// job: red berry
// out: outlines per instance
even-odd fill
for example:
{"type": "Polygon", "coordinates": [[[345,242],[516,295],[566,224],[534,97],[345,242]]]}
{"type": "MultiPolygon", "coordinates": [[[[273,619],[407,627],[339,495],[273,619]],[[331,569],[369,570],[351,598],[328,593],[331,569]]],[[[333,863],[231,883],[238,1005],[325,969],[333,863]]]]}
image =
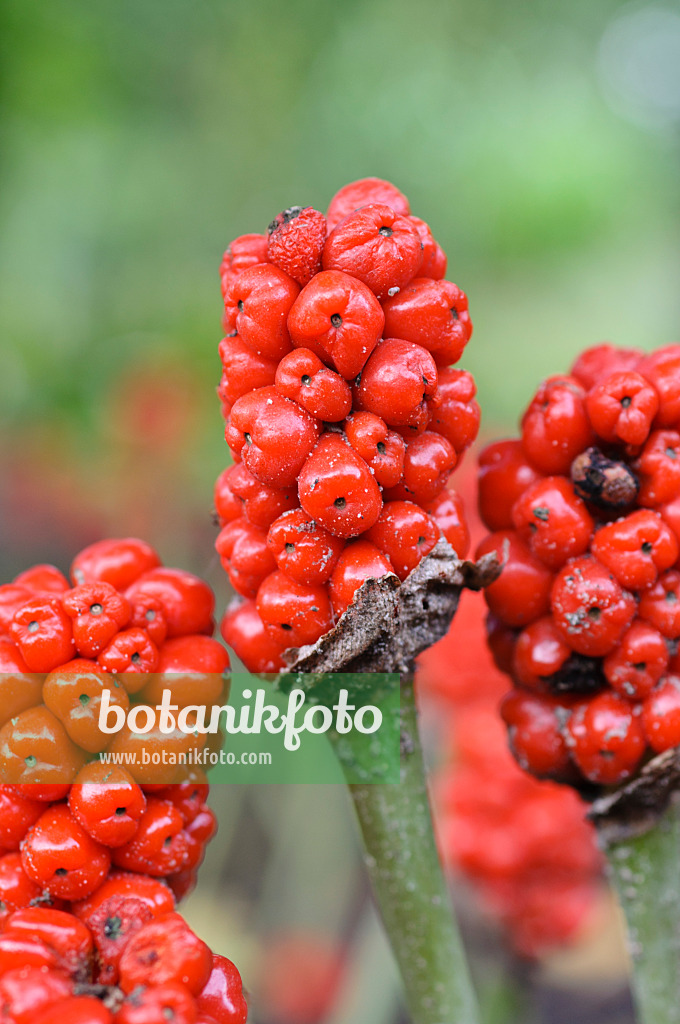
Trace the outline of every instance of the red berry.
{"type": "Polygon", "coordinates": [[[280,642],[270,635],[259,615],[254,601],[246,601],[241,604],[228,608],[220,624],[220,629],[225,642],[233,649],[249,671],[261,673],[274,673],[283,667],[281,653],[289,646],[288,642],[280,642]]]}
{"type": "Polygon", "coordinates": [[[516,691],[507,694],[501,705],[501,714],[508,728],[510,748],[520,766],[540,778],[569,778],[571,765],[568,749],[562,734],[559,716],[564,716],[565,704],[555,698],[516,691]]]}
{"type": "Polygon", "coordinates": [[[116,1014],[115,1024],[165,1024],[169,1021],[173,1024],[194,1024],[197,1020],[196,1002],[185,985],[171,981],[149,987],[141,986],[131,992],[116,1014]]]}
{"type": "Polygon", "coordinates": [[[215,505],[217,513],[223,525],[243,515],[256,526],[265,530],[285,511],[299,506],[296,483],[282,489],[274,488],[260,482],[241,464],[228,467],[218,478],[215,487],[215,505]]]}
{"type": "Polygon", "coordinates": [[[381,342],[367,362],[355,391],[358,406],[379,416],[390,426],[406,426],[425,429],[430,415],[431,407],[428,401],[435,397],[437,390],[438,372],[431,354],[421,346],[396,338],[388,338],[381,342]]]}
{"type": "Polygon", "coordinates": [[[631,777],[638,766],[645,750],[645,738],[639,717],[628,701],[614,693],[603,693],[587,701],[582,702],[572,714],[567,724],[567,740],[572,757],[585,777],[593,782],[606,785],[618,784],[631,777]]]}
{"type": "Polygon", "coordinates": [[[113,1018],[110,1012],[98,998],[90,996],[80,995],[63,999],[48,1008],[41,1011],[35,1019],[35,1024],[62,1024],[67,1021],[71,1024],[111,1024],[113,1018]]]}
{"type": "Polygon", "coordinates": [[[286,322],[291,308],[300,291],[299,285],[281,269],[270,264],[261,263],[247,268],[228,285],[225,295],[225,319],[228,331],[236,331],[244,343],[261,355],[271,360],[278,360],[292,348],[286,322]]]}
{"type": "Polygon", "coordinates": [[[433,518],[417,505],[407,501],[396,500],[386,503],[375,525],[366,532],[366,539],[372,542],[385,554],[395,573],[403,580],[435,546],[440,536],[439,528],[433,518]]]}
{"type": "Polygon", "coordinates": [[[563,377],[551,377],[541,385],[522,419],[522,443],[525,454],[536,469],[545,474],[568,474],[574,458],[592,443],[593,435],[585,405],[585,391],[575,378],[563,377]]]}
{"type": "Polygon", "coordinates": [[[556,627],[573,650],[585,655],[598,657],[607,654],[614,649],[632,620],[637,609],[634,596],[622,588],[611,573],[593,557],[584,556],[573,559],[562,568],[556,577],[551,592],[551,607],[556,627]]]}
{"type": "Polygon", "coordinates": [[[329,582],[329,594],[334,611],[337,616],[342,615],[353,601],[357,590],[369,578],[380,578],[394,571],[386,556],[373,544],[365,540],[356,540],[346,546],[336,564],[329,582]]]}
{"type": "Polygon", "coordinates": [[[146,630],[152,642],[159,648],[166,639],[168,629],[167,620],[161,601],[151,594],[139,593],[131,604],[130,626],[146,630]]]}
{"type": "Polygon", "coordinates": [[[60,595],[69,589],[69,583],[61,571],[51,564],[38,564],[18,574],[13,581],[14,585],[24,587],[39,594],[51,593],[60,595]]]}
{"type": "Polygon", "coordinates": [[[280,570],[268,576],[259,589],[256,602],[258,612],[269,634],[286,647],[298,647],[314,643],[333,626],[333,614],[326,587],[318,585],[314,586],[298,583],[280,570]]]}
{"type": "Polygon", "coordinates": [[[111,640],[119,630],[128,624],[131,614],[130,603],[111,584],[100,582],[79,585],[62,596],[62,606],[72,621],[73,636],[78,653],[85,658],[95,658],[111,640]]]}
{"type": "Polygon", "coordinates": [[[230,667],[229,656],[222,644],[206,635],[186,635],[168,640],[160,650],[158,669],[144,687],[141,695],[143,702],[155,706],[161,703],[164,689],[170,690],[173,702],[181,708],[198,704],[212,705],[219,701],[222,695],[224,678],[230,667]]]}
{"type": "Polygon", "coordinates": [[[15,614],[21,607],[35,596],[34,592],[26,587],[14,584],[5,584],[0,586],[0,634],[9,634],[10,627],[15,614]]]}
{"type": "Polygon", "coordinates": [[[355,278],[339,271],[326,271],[316,275],[300,294],[288,316],[288,328],[294,345],[312,350],[317,356],[336,370],[343,378],[351,380],[359,374],[382,334],[384,323],[384,314],[376,298],[367,286],[355,278]]]}
{"type": "Polygon", "coordinates": [[[27,875],[23,868],[20,852],[11,852],[0,856],[0,927],[4,927],[4,923],[11,912],[23,907],[27,907],[40,898],[43,889],[27,875]]]}
{"type": "Polygon", "coordinates": [[[169,801],[149,796],[146,807],[139,818],[137,830],[128,842],[113,849],[112,854],[113,863],[118,867],[131,871],[143,872],[154,877],[161,877],[183,869],[186,865],[187,843],[182,816],[178,809],[169,801]]]}
{"type": "Polygon", "coordinates": [[[655,584],[641,594],[638,607],[639,616],[653,625],[668,639],[675,639],[680,637],[680,572],[673,570],[661,574],[655,584]]]}
{"type": "Polygon", "coordinates": [[[244,516],[229,523],[222,529],[215,542],[215,547],[220,557],[221,564],[228,574],[231,584],[238,593],[245,597],[254,598],[261,583],[276,567],[276,562],[267,545],[267,533],[253,525],[244,516]]]}
{"type": "Polygon", "coordinates": [[[49,674],[44,683],[42,696],[45,705],[63,725],[71,740],[79,747],[92,754],[103,750],[111,739],[99,729],[99,716],[103,691],[110,690],[111,703],[120,706],[126,714],[130,704],[125,689],[117,679],[111,680],[97,662],[83,659],[75,659],[49,674]]]}
{"type": "Polygon", "coordinates": [[[0,785],[0,848],[3,852],[17,850],[27,831],[37,820],[44,811],[44,806],[41,802],[31,799],[7,785],[0,785]]]}
{"type": "Polygon", "coordinates": [[[528,625],[518,636],[514,648],[512,667],[512,675],[517,683],[539,693],[545,693],[549,688],[549,680],[559,672],[572,654],[571,649],[557,630],[551,616],[544,616],[528,625]]]}
{"type": "Polygon", "coordinates": [[[146,800],[142,791],[123,767],[92,762],[81,770],[70,789],[68,800],[69,807],[74,818],[96,841],[108,847],[120,846],[129,841],[136,833],[140,819],[146,807],[146,800]]]}
{"type": "Polygon", "coordinates": [[[221,291],[224,298],[230,283],[244,270],[256,264],[267,262],[267,236],[260,234],[247,234],[238,237],[232,241],[223,256],[220,267],[220,272],[221,291]]]}
{"type": "Polygon", "coordinates": [[[303,208],[294,206],[279,214],[269,226],[268,231],[267,257],[270,262],[278,266],[302,286],[306,285],[321,268],[321,256],[326,238],[326,219],[320,212],[310,207],[303,208]]]}
{"type": "Polygon", "coordinates": [[[265,387],[244,396],[234,404],[225,436],[230,447],[239,454],[250,473],[263,483],[273,488],[285,488],[294,484],[305,461],[316,444],[320,431],[320,422],[297,404],[283,396],[273,387],[265,387]]]}
{"type": "Polygon", "coordinates": [[[456,492],[450,489],[445,489],[432,501],[424,505],[425,510],[437,525],[441,533],[452,547],[459,559],[463,559],[467,555],[470,544],[470,533],[466,521],[463,500],[456,492]]]}
{"type": "Polygon", "coordinates": [[[499,530],[513,528],[512,510],[516,500],[536,481],[541,478],[527,460],[519,440],[504,440],[486,446],[479,455],[478,497],[480,517],[489,530],[499,530]]]}
{"type": "Polygon", "coordinates": [[[586,396],[586,408],[592,425],[599,437],[609,442],[622,442],[629,445],[640,445],[645,442],[659,407],[659,398],[654,388],[638,373],[632,371],[616,372],[597,383],[586,396]]]}
{"type": "Polygon", "coordinates": [[[495,552],[502,567],[500,577],[485,589],[485,598],[490,611],[508,626],[524,626],[548,612],[550,607],[550,596],[553,574],[531,551],[521,538],[513,531],[498,531],[488,536],[477,548],[476,557],[495,552]]]}
{"type": "MultiPolygon", "coordinates": [[[[125,674],[129,677],[135,674],[143,674],[155,671],[158,664],[158,649],[145,630],[136,627],[118,633],[99,655],[96,661],[106,673],[125,674]]],[[[126,678],[125,687],[128,692],[135,692],[145,684],[143,678],[137,683],[131,678],[126,678]]]]}
{"type": "Polygon", "coordinates": [[[670,675],[661,681],[643,703],[641,719],[645,735],[650,746],[657,754],[680,745],[680,676],[670,675]]]}
{"type": "Polygon", "coordinates": [[[680,344],[666,346],[642,357],[637,364],[636,369],[655,389],[659,397],[659,408],[656,418],[655,426],[662,428],[677,427],[680,422],[680,344]]]}
{"type": "Polygon", "coordinates": [[[403,438],[394,431],[390,431],[385,423],[378,415],[365,411],[352,411],[343,425],[347,439],[351,445],[372,470],[379,485],[383,487],[394,487],[402,480],[404,466],[405,446],[403,438]]]}
{"type": "Polygon", "coordinates": [[[71,621],[64,611],[58,596],[35,597],[23,604],[15,614],[10,627],[10,635],[16,644],[29,670],[35,672],[48,672],[57,666],[72,659],[76,652],[72,629],[71,621]]]}
{"type": "Polygon", "coordinates": [[[446,253],[436,242],[427,223],[421,219],[412,215],[407,218],[417,230],[423,246],[423,258],[419,273],[423,277],[438,280],[445,276],[447,265],[446,253]]]}
{"type": "Polygon", "coordinates": [[[336,537],[349,538],[363,533],[376,522],[382,507],[382,500],[377,483],[367,464],[339,434],[327,433],[322,436],[313,452],[304,464],[299,476],[298,488],[301,505],[308,515],[336,537]]]}
{"type": "Polygon", "coordinates": [[[586,390],[590,390],[602,380],[614,373],[636,370],[640,359],[643,354],[642,350],[619,348],[608,343],[604,343],[587,349],[578,357],[571,368],[570,375],[578,380],[586,390]]]}
{"type": "Polygon", "coordinates": [[[210,978],[212,967],[212,954],[207,945],[195,935],[179,915],[173,913],[144,925],[129,941],[120,959],[120,987],[129,994],[140,985],[151,986],[162,985],[170,982],[182,984],[195,996],[201,992],[210,978]]]}
{"type": "Polygon", "coordinates": [[[88,928],[73,915],[67,912],[47,907],[34,906],[20,909],[11,914],[5,925],[4,934],[19,938],[38,939],[57,955],[59,966],[68,974],[74,977],[87,977],[90,972],[90,963],[93,953],[93,940],[88,928]]]}
{"type": "Polygon", "coordinates": [[[674,533],[654,511],[644,509],[633,512],[624,518],[605,525],[594,536],[591,551],[614,575],[623,586],[638,590],[653,585],[659,573],[671,567],[679,556],[679,545],[674,533]]]}
{"type": "Polygon", "coordinates": [[[322,260],[324,270],[338,270],[349,274],[366,284],[380,300],[386,299],[393,290],[403,288],[417,273],[422,263],[423,248],[418,231],[408,218],[400,217],[387,205],[373,204],[347,215],[330,233],[324,245],[322,260]]]}
{"type": "Polygon", "coordinates": [[[153,596],[161,603],[167,620],[167,638],[187,634],[211,633],[213,626],[214,596],[209,586],[197,576],[187,571],[173,568],[160,567],[144,573],[124,594],[132,603],[142,594],[153,596]]]}
{"type": "Polygon", "coordinates": [[[97,983],[103,985],[114,985],[118,980],[120,958],[131,936],[141,929],[145,923],[153,919],[153,912],[146,902],[135,897],[118,895],[107,898],[87,917],[87,927],[92,934],[97,952],[97,983]]]}
{"type": "Polygon", "coordinates": [[[654,686],[665,673],[669,662],[669,651],[663,635],[654,627],[643,621],[635,620],[623,636],[619,645],[603,661],[603,671],[609,683],[621,696],[634,700],[641,700],[648,696],[654,686]]]}
{"type": "Polygon", "coordinates": [[[90,836],[75,819],[65,805],[58,804],[47,809],[29,832],[22,847],[22,864],[28,876],[52,895],[70,900],[82,899],[95,891],[107,874],[110,864],[109,852],[90,836]]]}
{"type": "Polygon", "coordinates": [[[272,525],[267,536],[267,544],[276,561],[276,566],[290,577],[300,583],[313,585],[327,583],[344,545],[342,540],[332,535],[307,515],[303,509],[297,509],[283,514],[272,525]]]}
{"type": "Polygon", "coordinates": [[[391,207],[398,216],[408,216],[410,212],[408,199],[392,183],[376,177],[369,177],[355,181],[344,186],[337,192],[331,201],[327,213],[327,220],[330,231],[349,214],[365,206],[377,203],[381,203],[391,207]]]}
{"type": "Polygon", "coordinates": [[[274,384],[277,365],[277,361],[263,356],[249,347],[237,333],[226,337],[220,342],[219,349],[223,372],[218,391],[220,399],[232,406],[239,398],[253,390],[274,384]]]}
{"type": "Polygon", "coordinates": [[[680,434],[670,430],[658,430],[651,433],[634,467],[640,476],[640,488],[638,498],[640,504],[647,507],[653,507],[670,502],[680,494],[680,434]]]}
{"type": "Polygon", "coordinates": [[[558,476],[551,476],[539,480],[527,488],[514,504],[512,511],[513,525],[537,557],[553,570],[559,569],[571,557],[587,552],[594,527],[593,520],[585,504],[576,494],[570,481],[558,476]]]}
{"type": "Polygon", "coordinates": [[[19,967],[4,974],[0,979],[0,1003],[3,1015],[0,1019],[4,1024],[33,1024],[37,1012],[69,996],[72,990],[73,983],[65,978],[61,972],[38,967],[19,967]]]}
{"type": "Polygon", "coordinates": [[[473,377],[467,371],[446,367],[438,371],[438,389],[439,404],[431,410],[428,428],[444,436],[451,444],[458,455],[462,454],[477,437],[481,415],[479,405],[475,400],[476,386],[473,377]]]}
{"type": "Polygon", "coordinates": [[[326,366],[312,350],[298,347],[281,360],[276,371],[276,389],[283,396],[296,402],[313,416],[323,421],[332,422],[340,421],[349,413],[352,403],[352,394],[347,382],[338,374],[326,366]]]}
{"type": "Polygon", "coordinates": [[[211,972],[208,980],[197,998],[197,1005],[200,1013],[206,1016],[210,1015],[219,1024],[246,1024],[248,1013],[248,1006],[243,992],[241,977],[235,965],[228,958],[218,955],[213,955],[211,972]]]}
{"type": "Polygon", "coordinates": [[[175,909],[175,898],[167,885],[147,875],[121,871],[112,871],[92,895],[72,905],[72,912],[87,924],[95,913],[110,899],[121,897],[139,900],[150,909],[154,918],[164,916],[175,909]]]}
{"type": "Polygon", "coordinates": [[[433,501],[442,491],[457,461],[455,451],[446,438],[437,433],[426,431],[408,442],[405,454],[403,480],[396,488],[389,489],[385,496],[386,500],[409,500],[421,505],[433,501]]]}
{"type": "Polygon", "coordinates": [[[420,345],[431,351],[438,365],[446,366],[459,360],[472,333],[472,323],[469,316],[467,296],[453,282],[441,280],[432,280],[421,275],[401,291],[383,302],[386,335],[404,339],[420,345]]]}
{"type": "Polygon", "coordinates": [[[71,741],[64,727],[54,714],[42,704],[23,711],[5,723],[0,732],[0,775],[8,782],[30,786],[25,795],[40,800],[40,786],[31,784],[71,781],[83,765],[85,759],[84,752],[71,741]]]}
{"type": "Polygon", "coordinates": [[[82,550],[73,561],[71,568],[71,578],[76,586],[85,583],[104,582],[108,583],[120,591],[125,590],[143,574],[161,565],[159,555],[144,541],[134,538],[105,540],[97,542],[82,550]]]}

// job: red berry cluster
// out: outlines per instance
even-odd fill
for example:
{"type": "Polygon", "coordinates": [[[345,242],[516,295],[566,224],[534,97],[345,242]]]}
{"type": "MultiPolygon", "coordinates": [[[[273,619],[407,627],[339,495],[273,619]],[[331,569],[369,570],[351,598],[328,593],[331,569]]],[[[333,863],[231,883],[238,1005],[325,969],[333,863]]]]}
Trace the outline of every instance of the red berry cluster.
{"type": "Polygon", "coordinates": [[[92,906],[79,908],[76,914],[38,905],[5,914],[0,935],[0,1023],[5,1024],[176,1024],[245,1024],[248,1015],[239,972],[229,959],[213,954],[171,907],[143,891],[114,893],[92,906]]]}
{"type": "Polygon", "coordinates": [[[284,649],[312,643],[333,626],[365,579],[395,573],[403,580],[443,534],[461,556],[468,539],[459,498],[445,488],[450,473],[478,432],[479,414],[472,375],[450,365],[459,359],[472,332],[465,293],[445,279],[446,256],[423,221],[411,215],[408,200],[393,184],[371,177],[347,185],[333,197],[326,216],[311,208],[293,207],[277,217],[266,234],[239,236],[227,249],[220,268],[226,333],[220,345],[223,374],[218,391],[234,463],[218,477],[214,506],[222,529],[215,545],[234,588],[246,601],[228,612],[222,623],[223,636],[250,670],[276,671],[284,649]]]}
{"type": "Polygon", "coordinates": [[[504,701],[502,712],[518,763],[538,776],[603,785],[620,783],[633,775],[650,752],[661,752],[680,743],[680,344],[648,354],[605,344],[584,351],[567,376],[550,378],[541,385],[521,420],[521,439],[501,441],[486,448],[480,456],[479,497],[481,516],[492,533],[478,547],[478,554],[496,550],[503,564],[502,576],[485,591],[490,613],[489,640],[499,666],[512,677],[516,688],[504,701]]]}
{"type": "Polygon", "coordinates": [[[132,699],[150,706],[159,704],[164,687],[170,689],[174,705],[211,704],[221,696],[223,673],[229,669],[229,657],[223,645],[212,638],[214,598],[208,585],[188,571],[164,567],[154,549],[139,539],[99,541],[79,553],[71,566],[71,583],[54,566],[38,565],[20,574],[12,583],[0,586],[0,780],[13,783],[67,783],[75,781],[90,759],[105,751],[131,759],[130,771],[138,782],[167,784],[181,779],[183,767],[151,762],[145,766],[137,756],[141,747],[174,751],[177,760],[206,739],[181,733],[135,732],[126,725],[113,735],[102,731],[98,725],[103,690],[111,691],[110,702],[127,714],[132,699]]]}

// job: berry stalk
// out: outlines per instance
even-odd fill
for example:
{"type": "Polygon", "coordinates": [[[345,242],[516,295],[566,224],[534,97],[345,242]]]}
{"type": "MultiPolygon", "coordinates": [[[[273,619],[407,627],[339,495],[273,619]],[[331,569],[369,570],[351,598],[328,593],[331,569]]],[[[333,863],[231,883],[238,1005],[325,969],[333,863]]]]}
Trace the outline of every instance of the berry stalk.
{"type": "Polygon", "coordinates": [[[353,784],[349,786],[363,837],[365,860],[379,910],[403,979],[407,1004],[414,1024],[477,1024],[479,1016],[466,958],[436,848],[419,733],[412,675],[402,677],[400,717],[401,775],[400,785],[353,784]]]}
{"type": "Polygon", "coordinates": [[[610,871],[626,921],[632,968],[632,986],[640,1024],[680,1024],[680,891],[678,865],[680,858],[680,803],[676,800],[653,828],[642,835],[609,843],[606,850],[610,871]]]}

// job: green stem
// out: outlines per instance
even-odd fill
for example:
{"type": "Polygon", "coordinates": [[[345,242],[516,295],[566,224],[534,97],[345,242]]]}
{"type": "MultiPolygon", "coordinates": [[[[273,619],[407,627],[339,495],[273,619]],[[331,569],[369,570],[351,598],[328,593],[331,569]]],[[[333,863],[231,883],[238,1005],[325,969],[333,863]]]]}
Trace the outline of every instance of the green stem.
{"type": "Polygon", "coordinates": [[[611,844],[606,851],[615,887],[626,919],[633,974],[632,985],[640,1024],[680,1024],[680,803],[674,803],[655,827],[643,835],[611,844]]]}
{"type": "Polygon", "coordinates": [[[399,785],[353,784],[349,786],[363,836],[366,862],[378,907],[403,979],[408,1007],[414,1024],[478,1024],[479,1015],[467,963],[436,848],[418,728],[412,678],[402,681],[400,717],[401,749],[401,780],[399,785]]]}

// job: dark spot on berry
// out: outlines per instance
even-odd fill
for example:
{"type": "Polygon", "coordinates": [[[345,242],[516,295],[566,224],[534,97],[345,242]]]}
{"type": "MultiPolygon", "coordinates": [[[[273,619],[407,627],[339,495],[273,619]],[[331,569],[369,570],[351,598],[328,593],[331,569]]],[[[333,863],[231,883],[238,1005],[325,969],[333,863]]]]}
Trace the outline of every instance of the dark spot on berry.
{"type": "Polygon", "coordinates": [[[36,766],[37,762],[36,756],[30,755],[24,758],[25,763],[28,768],[32,768],[36,766]]]}
{"type": "Polygon", "coordinates": [[[425,543],[426,538],[422,535],[418,537],[417,545],[419,546],[425,543]]]}
{"type": "Polygon", "coordinates": [[[673,604],[677,602],[677,593],[674,591],[668,591],[665,596],[666,603],[673,604]]]}
{"type": "Polygon", "coordinates": [[[228,333],[227,333],[226,337],[228,338],[232,338],[238,336],[238,331],[235,330],[228,333]]]}
{"type": "Polygon", "coordinates": [[[122,807],[117,807],[115,810],[115,814],[119,816],[122,816],[126,814],[126,808],[121,806],[122,807]]]}
{"type": "Polygon", "coordinates": [[[292,626],[290,624],[286,623],[281,623],[281,628],[288,631],[292,630],[292,626]]]}
{"type": "Polygon", "coordinates": [[[289,554],[290,554],[294,553],[295,549],[295,545],[289,542],[285,544],[285,552],[289,554]]]}
{"type": "Polygon", "coordinates": [[[546,522],[549,520],[549,508],[542,506],[533,509],[533,515],[541,521],[546,522]]]}
{"type": "Polygon", "coordinates": [[[607,749],[599,749],[599,755],[605,760],[611,760],[615,756],[615,752],[611,750],[607,749]]]}
{"type": "Polygon", "coordinates": [[[341,315],[337,313],[331,315],[330,319],[331,323],[334,328],[338,328],[342,326],[343,320],[341,315]]]}
{"type": "Polygon", "coordinates": [[[393,232],[392,228],[384,224],[379,230],[379,234],[385,237],[389,237],[392,236],[393,232]]]}
{"type": "Polygon", "coordinates": [[[132,654],[130,659],[131,663],[136,664],[140,662],[141,660],[141,656],[139,652],[136,651],[132,654]]]}
{"type": "Polygon", "coordinates": [[[250,433],[248,432],[244,432],[244,439],[246,444],[251,445],[252,445],[252,438],[250,433]]]}
{"type": "Polygon", "coordinates": [[[91,614],[97,616],[101,614],[104,610],[102,604],[97,602],[91,605],[89,610],[91,614]]]}
{"type": "Polygon", "coordinates": [[[0,900],[0,913],[4,913],[7,909],[7,907],[6,903],[2,900],[0,900]]]}
{"type": "Polygon", "coordinates": [[[122,927],[122,919],[118,916],[114,916],[106,919],[103,930],[105,937],[109,939],[118,938],[121,933],[122,927]]]}
{"type": "Polygon", "coordinates": [[[459,314],[456,308],[455,307],[451,307],[450,311],[454,320],[457,321],[459,320],[459,314]]]}
{"type": "Polygon", "coordinates": [[[166,836],[166,837],[163,844],[166,848],[170,846],[172,842],[173,837],[171,836],[166,836]]]}
{"type": "Polygon", "coordinates": [[[33,633],[37,632],[39,628],[39,624],[37,620],[33,620],[28,624],[27,629],[29,633],[33,633]]]}
{"type": "Polygon", "coordinates": [[[427,387],[429,384],[429,382],[427,378],[423,375],[422,378],[423,384],[427,387]]]}
{"type": "Polygon", "coordinates": [[[601,610],[598,606],[593,606],[588,609],[587,614],[590,619],[595,622],[599,621],[601,614],[601,610]]]}
{"type": "Polygon", "coordinates": [[[175,1012],[172,1007],[168,1006],[164,1006],[162,1009],[162,1014],[165,1019],[170,1021],[174,1020],[176,1016],[175,1012]]]}
{"type": "Polygon", "coordinates": [[[666,448],[665,453],[668,458],[674,460],[677,458],[677,451],[670,446],[666,448]]]}
{"type": "Polygon", "coordinates": [[[237,308],[239,312],[243,312],[244,308],[244,304],[242,300],[238,300],[237,304],[237,308]]]}
{"type": "Polygon", "coordinates": [[[90,696],[84,693],[79,695],[79,700],[80,704],[84,707],[88,705],[90,701],[90,696]]]}
{"type": "Polygon", "coordinates": [[[340,509],[345,508],[346,504],[346,499],[342,495],[334,500],[334,506],[340,509]]]}
{"type": "Polygon", "coordinates": [[[385,443],[381,441],[378,441],[376,447],[379,454],[385,454],[387,450],[385,443]]]}
{"type": "Polygon", "coordinates": [[[653,545],[650,541],[646,541],[642,543],[641,548],[642,553],[647,554],[651,554],[653,551],[653,545]]]}
{"type": "Polygon", "coordinates": [[[153,609],[148,609],[145,614],[146,620],[150,622],[155,621],[156,615],[156,611],[153,609]]]}
{"type": "Polygon", "coordinates": [[[303,374],[301,378],[301,384],[304,386],[310,386],[312,382],[312,380],[311,376],[307,374],[303,374]]]}
{"type": "Polygon", "coordinates": [[[641,662],[633,663],[632,667],[637,671],[638,671],[642,672],[646,670],[646,662],[642,661],[644,662],[641,662]]]}
{"type": "Polygon", "coordinates": [[[63,877],[67,875],[68,871],[65,867],[61,867],[56,869],[54,873],[56,876],[63,877]]]}

